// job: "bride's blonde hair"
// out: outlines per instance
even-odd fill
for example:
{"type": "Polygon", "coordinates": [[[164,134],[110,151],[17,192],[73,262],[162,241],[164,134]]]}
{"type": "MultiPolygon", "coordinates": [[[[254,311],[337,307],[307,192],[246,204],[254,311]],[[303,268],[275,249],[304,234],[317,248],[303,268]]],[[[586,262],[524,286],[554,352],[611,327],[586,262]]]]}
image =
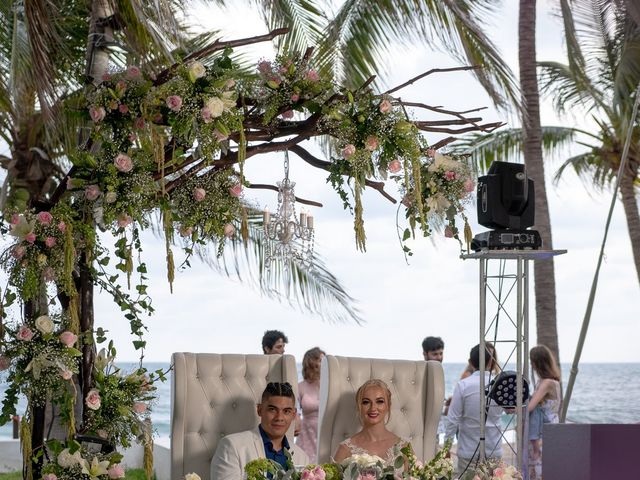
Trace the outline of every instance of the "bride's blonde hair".
{"type": "Polygon", "coordinates": [[[358,389],[356,393],[356,405],[358,417],[361,424],[363,423],[360,411],[360,406],[364,396],[365,390],[370,387],[376,387],[380,388],[383,392],[388,406],[388,410],[387,417],[385,421],[385,424],[389,422],[391,414],[391,392],[387,384],[383,380],[377,379],[370,379],[361,385],[358,389]]]}

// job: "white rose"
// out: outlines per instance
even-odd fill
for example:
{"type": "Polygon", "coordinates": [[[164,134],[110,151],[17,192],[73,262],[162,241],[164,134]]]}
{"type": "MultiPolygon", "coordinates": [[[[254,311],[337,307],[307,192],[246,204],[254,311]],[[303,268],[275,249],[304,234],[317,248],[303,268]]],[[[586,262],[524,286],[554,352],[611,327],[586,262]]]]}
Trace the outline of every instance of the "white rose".
{"type": "Polygon", "coordinates": [[[212,118],[221,116],[224,110],[225,106],[224,102],[220,98],[216,97],[211,97],[207,102],[205,106],[209,111],[212,118]]]}
{"type": "Polygon", "coordinates": [[[79,450],[72,454],[70,452],[68,448],[66,448],[58,454],[57,461],[60,466],[64,468],[69,468],[81,463],[83,460],[79,450]]]}
{"type": "Polygon", "coordinates": [[[54,325],[52,320],[46,315],[42,315],[35,320],[35,325],[38,330],[43,334],[51,334],[54,329],[54,325]]]}
{"type": "Polygon", "coordinates": [[[186,474],[184,480],[201,480],[201,478],[198,474],[194,473],[188,473],[190,474],[186,474]]]}
{"type": "Polygon", "coordinates": [[[189,77],[192,82],[195,82],[195,80],[202,77],[206,74],[206,70],[202,63],[196,61],[191,64],[189,68],[189,77]]]}

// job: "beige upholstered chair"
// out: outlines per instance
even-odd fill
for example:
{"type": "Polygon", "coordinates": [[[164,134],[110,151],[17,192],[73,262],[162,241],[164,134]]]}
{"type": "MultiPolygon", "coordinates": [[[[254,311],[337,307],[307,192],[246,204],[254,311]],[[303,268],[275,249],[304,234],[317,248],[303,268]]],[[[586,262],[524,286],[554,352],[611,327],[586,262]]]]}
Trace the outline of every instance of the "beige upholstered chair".
{"type": "MultiPolygon", "coordinates": [[[[204,480],[210,480],[210,463],[220,438],[228,434],[255,428],[259,421],[256,410],[256,406],[268,382],[290,382],[297,396],[297,373],[294,357],[290,355],[257,355],[190,353],[174,353],[171,358],[174,366],[172,385],[171,412],[171,480],[180,480],[188,473],[195,472],[204,480]]],[[[293,424],[288,436],[293,439],[293,424]]]]}
{"type": "Polygon", "coordinates": [[[318,451],[318,462],[327,462],[336,451],[341,441],[354,434],[360,429],[355,400],[356,390],[367,380],[377,378],[386,382],[391,391],[391,416],[387,428],[399,436],[410,441],[418,458],[424,461],[430,460],[435,454],[437,429],[444,398],[444,377],[441,364],[437,362],[374,359],[332,356],[328,355],[322,360],[321,375],[318,451]]]}

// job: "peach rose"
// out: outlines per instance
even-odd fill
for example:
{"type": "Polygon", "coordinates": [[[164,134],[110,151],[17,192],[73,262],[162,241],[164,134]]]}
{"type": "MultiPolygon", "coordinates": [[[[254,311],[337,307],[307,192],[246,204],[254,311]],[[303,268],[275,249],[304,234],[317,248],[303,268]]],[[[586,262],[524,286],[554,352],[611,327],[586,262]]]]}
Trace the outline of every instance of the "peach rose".
{"type": "Polygon", "coordinates": [[[382,113],[387,113],[392,110],[392,105],[390,101],[386,99],[385,99],[380,103],[379,107],[379,111],[382,113]]]}
{"type": "Polygon", "coordinates": [[[348,158],[353,155],[356,151],[356,147],[352,144],[348,144],[342,149],[342,154],[344,158],[348,158]]]}
{"type": "Polygon", "coordinates": [[[402,164],[398,159],[394,159],[389,163],[388,168],[389,172],[393,173],[394,174],[399,172],[402,168],[402,164]]]}
{"type": "Polygon", "coordinates": [[[61,343],[62,343],[67,347],[73,347],[73,346],[76,342],[78,338],[73,332],[69,331],[64,331],[59,335],[59,339],[61,343]]]}
{"type": "Polygon", "coordinates": [[[133,168],[133,162],[129,156],[123,153],[119,153],[114,160],[114,164],[118,171],[126,173],[126,172],[130,172],[133,168]]]}
{"type": "Polygon", "coordinates": [[[124,467],[120,464],[115,464],[108,468],[107,473],[110,479],[115,479],[124,478],[125,476],[125,472],[124,467]]]}
{"type": "Polygon", "coordinates": [[[98,185],[88,185],[85,189],[85,198],[90,201],[93,201],[97,199],[101,194],[101,192],[98,185]]]}
{"type": "Polygon", "coordinates": [[[240,197],[240,196],[242,192],[242,184],[238,183],[228,189],[230,190],[229,191],[230,195],[236,197],[240,197]]]}
{"type": "Polygon", "coordinates": [[[34,334],[32,330],[27,326],[22,324],[19,328],[17,335],[17,339],[24,341],[29,341],[33,338],[34,334]]]}
{"type": "Polygon", "coordinates": [[[102,107],[91,106],[89,109],[89,113],[91,118],[94,123],[98,123],[102,121],[105,117],[106,116],[106,112],[104,108],[102,107]]]}
{"type": "Polygon", "coordinates": [[[201,202],[205,199],[206,195],[206,191],[202,188],[194,188],[193,193],[193,197],[196,202],[201,202]]]}
{"type": "Polygon", "coordinates": [[[92,410],[98,410],[101,405],[101,401],[99,393],[95,388],[89,391],[85,400],[85,403],[88,408],[92,410]]]}
{"type": "Polygon", "coordinates": [[[56,239],[57,238],[48,236],[45,240],[45,245],[50,248],[51,248],[56,245],[56,239]]]}
{"type": "Polygon", "coordinates": [[[366,139],[365,144],[365,148],[369,151],[373,151],[377,149],[379,145],[379,142],[376,136],[370,136],[366,139]]]}
{"type": "Polygon", "coordinates": [[[171,110],[175,112],[179,112],[182,106],[183,101],[181,97],[177,95],[172,95],[168,97],[167,96],[166,103],[167,107],[171,110]]]}
{"type": "Polygon", "coordinates": [[[53,216],[48,212],[39,212],[37,215],[37,219],[41,224],[48,225],[52,222],[53,218],[53,216]]]}
{"type": "Polygon", "coordinates": [[[134,412],[138,414],[142,414],[146,412],[147,408],[147,406],[145,403],[141,402],[135,402],[132,407],[134,412]]]}
{"type": "Polygon", "coordinates": [[[229,238],[233,237],[236,231],[236,229],[234,225],[230,223],[227,223],[224,227],[224,235],[228,238],[229,238]]]}

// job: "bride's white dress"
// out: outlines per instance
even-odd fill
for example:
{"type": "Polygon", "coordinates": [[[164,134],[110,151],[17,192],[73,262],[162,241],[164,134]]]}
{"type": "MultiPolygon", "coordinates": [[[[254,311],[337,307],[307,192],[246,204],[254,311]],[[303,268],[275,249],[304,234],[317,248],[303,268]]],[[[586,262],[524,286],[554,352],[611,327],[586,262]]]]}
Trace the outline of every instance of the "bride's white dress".
{"type": "MultiPolygon", "coordinates": [[[[387,465],[393,465],[396,457],[401,449],[409,442],[401,438],[387,450],[384,457],[381,457],[387,465]]],[[[354,444],[351,440],[351,438],[349,438],[340,443],[350,451],[350,456],[357,455],[369,455],[380,456],[369,451],[354,444]]]]}

